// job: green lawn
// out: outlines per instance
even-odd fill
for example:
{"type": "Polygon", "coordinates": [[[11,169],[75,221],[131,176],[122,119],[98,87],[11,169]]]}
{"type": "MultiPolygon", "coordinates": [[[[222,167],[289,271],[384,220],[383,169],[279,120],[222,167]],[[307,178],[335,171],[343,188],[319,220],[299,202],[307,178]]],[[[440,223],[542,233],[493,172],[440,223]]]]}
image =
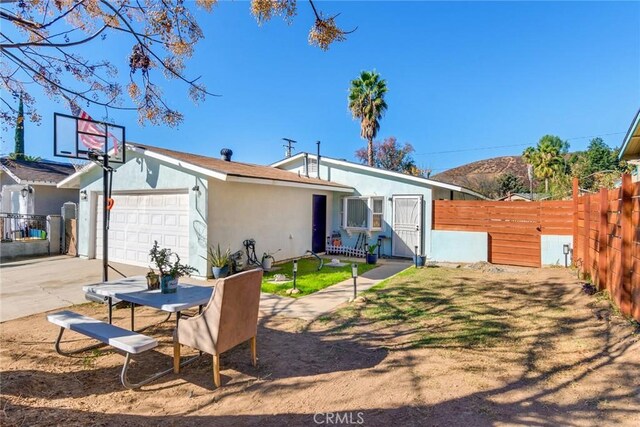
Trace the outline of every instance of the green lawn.
{"type": "MultiPolygon", "coordinates": [[[[324,260],[325,265],[320,271],[316,271],[319,264],[318,259],[312,258],[306,258],[298,260],[298,268],[296,286],[301,292],[290,296],[297,297],[305,296],[347,279],[351,278],[351,263],[347,263],[347,265],[342,267],[331,267],[326,265],[330,262],[330,258],[324,260]]],[[[285,274],[289,280],[292,276],[293,261],[274,265],[274,267],[281,267],[280,271],[266,272],[263,277],[262,288],[263,292],[281,295],[287,295],[286,290],[290,289],[294,286],[292,281],[277,284],[268,282],[272,280],[276,274],[285,274]]],[[[365,263],[358,263],[358,272],[361,274],[376,267],[375,265],[368,265],[365,263]]]]}

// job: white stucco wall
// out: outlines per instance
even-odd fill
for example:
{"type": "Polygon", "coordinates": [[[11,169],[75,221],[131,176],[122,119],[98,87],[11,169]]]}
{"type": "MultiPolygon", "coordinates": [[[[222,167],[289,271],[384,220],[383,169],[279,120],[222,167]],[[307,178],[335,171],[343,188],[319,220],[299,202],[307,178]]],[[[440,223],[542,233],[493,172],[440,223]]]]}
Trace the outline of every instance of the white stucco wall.
{"type": "Polygon", "coordinates": [[[244,252],[243,241],[252,238],[256,240],[256,254],[259,260],[264,252],[280,250],[275,256],[276,260],[288,259],[304,255],[306,251],[311,249],[312,239],[312,195],[325,195],[327,199],[327,230],[330,231],[331,217],[333,199],[332,192],[282,186],[226,182],[210,179],[209,183],[210,193],[208,240],[210,245],[215,247],[218,243],[222,249],[230,248],[232,252],[239,250],[244,252]]]}
{"type": "MultiPolygon", "coordinates": [[[[113,196],[117,207],[117,195],[124,193],[128,194],[170,191],[186,191],[189,195],[189,259],[183,261],[199,269],[199,274],[204,276],[207,272],[206,260],[202,258],[207,254],[206,230],[208,206],[208,182],[206,178],[194,173],[181,170],[175,166],[166,164],[155,159],[127,151],[128,161],[123,165],[117,165],[113,177],[113,196]],[[196,184],[201,188],[199,192],[191,190],[196,184]]],[[[95,246],[96,202],[103,189],[102,176],[102,169],[94,168],[82,176],[80,190],[87,190],[87,200],[79,200],[78,229],[78,255],[91,258],[95,258],[95,246]]]]}
{"type": "Polygon", "coordinates": [[[55,186],[34,185],[34,214],[39,215],[60,215],[61,213],[62,205],[66,202],[71,202],[78,203],[79,199],[79,193],[77,189],[60,189],[55,186]]]}
{"type": "Polygon", "coordinates": [[[488,260],[488,240],[486,232],[474,232],[454,231],[432,230],[432,246],[431,257],[433,261],[452,262],[479,262],[488,260]]]}
{"type": "MultiPolygon", "coordinates": [[[[565,266],[565,256],[563,253],[563,245],[568,244],[571,248],[573,240],[573,237],[569,235],[541,235],[541,262],[543,266],[548,265],[556,265],[565,266]]],[[[567,265],[571,265],[571,256],[567,257],[568,261],[567,265]]]]}

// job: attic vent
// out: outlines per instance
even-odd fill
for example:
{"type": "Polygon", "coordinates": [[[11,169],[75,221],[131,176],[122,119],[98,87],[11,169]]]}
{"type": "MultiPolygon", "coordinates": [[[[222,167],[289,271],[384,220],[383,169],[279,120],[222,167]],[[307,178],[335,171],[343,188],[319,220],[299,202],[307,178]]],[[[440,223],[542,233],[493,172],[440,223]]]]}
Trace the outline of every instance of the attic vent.
{"type": "Polygon", "coordinates": [[[230,162],[233,154],[232,150],[227,148],[223,148],[220,152],[222,160],[230,162]]]}

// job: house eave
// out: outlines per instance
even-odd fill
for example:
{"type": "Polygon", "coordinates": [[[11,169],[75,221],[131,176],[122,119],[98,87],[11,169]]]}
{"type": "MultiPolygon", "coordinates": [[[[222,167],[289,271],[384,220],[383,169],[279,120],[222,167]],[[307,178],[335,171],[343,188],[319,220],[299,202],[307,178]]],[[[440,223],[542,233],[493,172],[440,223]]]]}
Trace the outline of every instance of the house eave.
{"type": "Polygon", "coordinates": [[[619,160],[631,160],[640,158],[640,110],[638,110],[626,134],[621,147],[619,156],[619,160]]]}
{"type": "Polygon", "coordinates": [[[288,181],[268,179],[256,178],[228,175],[226,181],[229,182],[248,183],[252,184],[277,186],[318,190],[339,192],[352,194],[354,192],[354,188],[331,186],[327,185],[303,183],[299,182],[288,181]]]}
{"type": "MultiPolygon", "coordinates": [[[[381,175],[393,177],[421,184],[455,191],[471,195],[482,199],[486,199],[486,197],[480,194],[466,188],[454,185],[428,179],[428,178],[419,177],[386,170],[335,159],[328,157],[321,157],[321,161],[324,163],[342,166],[369,172],[381,175]]],[[[304,153],[299,153],[296,155],[271,164],[272,167],[278,168],[284,165],[304,157],[304,153]]],[[[307,154],[309,158],[316,159],[318,156],[311,154],[307,154]]]]}

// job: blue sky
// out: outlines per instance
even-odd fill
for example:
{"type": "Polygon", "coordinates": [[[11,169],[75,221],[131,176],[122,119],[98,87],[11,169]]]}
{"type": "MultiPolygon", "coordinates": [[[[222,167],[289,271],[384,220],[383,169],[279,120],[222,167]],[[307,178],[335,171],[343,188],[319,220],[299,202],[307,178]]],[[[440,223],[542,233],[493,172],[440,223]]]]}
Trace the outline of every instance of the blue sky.
{"type": "MultiPolygon", "coordinates": [[[[317,5],[327,13],[341,12],[338,22],[345,28],[358,27],[357,31],[325,52],[308,45],[307,38],[313,15],[307,3],[302,1],[292,26],[277,18],[259,28],[249,11],[249,2],[221,2],[211,14],[198,13],[206,39],[199,43],[186,74],[200,75],[210,91],[223,95],[196,106],[188,100],[185,85],[156,76],[172,105],[185,113],[185,122],[177,129],[138,125],[135,113],[112,113],[117,123],[127,127],[127,140],[218,157],[223,146],[234,150],[234,160],[266,164],[283,158],[282,137],[296,139],[298,151],[315,152],[315,141],[321,140],[323,154],[354,161],[354,151],[366,143],[359,138],[359,123],[351,118],[346,102],[349,83],[362,70],[376,69],[388,83],[388,111],[381,123],[379,138],[393,136],[414,146],[416,163],[435,172],[487,157],[518,154],[545,134],[555,134],[570,141],[572,150],[584,149],[590,136],[601,135],[610,146],[618,146],[640,104],[640,3],[550,2],[452,2],[321,2],[317,5]]],[[[52,116],[55,111],[69,113],[66,105],[53,103],[37,92],[42,125],[26,124],[26,153],[52,159],[52,116]]],[[[126,57],[130,47],[113,37],[81,51],[86,56],[107,51],[112,62],[122,64],[121,80],[127,82],[126,57]]],[[[3,133],[2,153],[13,150],[13,129],[3,133]]],[[[104,111],[87,109],[94,118],[100,118],[104,111]]]]}

